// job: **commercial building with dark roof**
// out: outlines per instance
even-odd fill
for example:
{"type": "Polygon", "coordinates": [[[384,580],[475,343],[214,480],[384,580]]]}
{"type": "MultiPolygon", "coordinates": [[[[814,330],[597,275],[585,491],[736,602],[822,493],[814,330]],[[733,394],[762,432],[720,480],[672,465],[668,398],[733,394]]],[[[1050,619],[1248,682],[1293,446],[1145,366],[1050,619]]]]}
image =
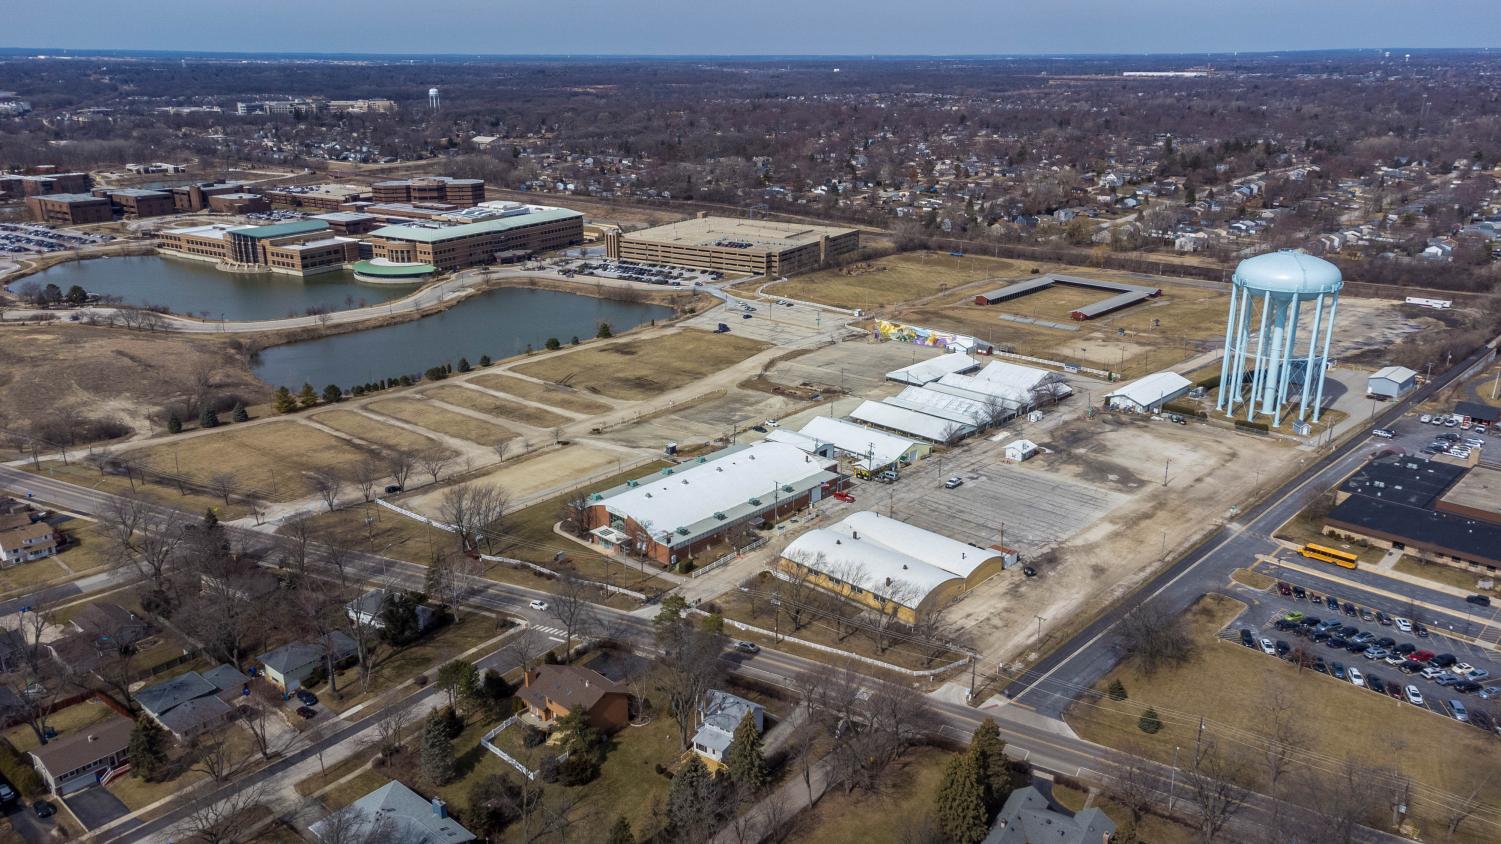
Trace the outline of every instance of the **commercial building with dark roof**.
{"type": "Polygon", "coordinates": [[[1324,520],[1324,533],[1408,553],[1417,558],[1479,572],[1493,573],[1501,567],[1501,515],[1492,496],[1501,486],[1501,474],[1486,468],[1469,469],[1455,464],[1400,455],[1373,460],[1345,482],[1336,493],[1337,504],[1324,520]]]}
{"type": "Polygon", "coordinates": [[[175,213],[176,206],[171,192],[133,188],[96,188],[92,194],[96,196],[106,198],[111,202],[114,212],[121,215],[140,218],[169,215],[175,213]]]}
{"type": "Polygon", "coordinates": [[[81,193],[58,193],[53,194],[26,196],[26,204],[33,221],[57,225],[78,225],[109,222],[113,219],[113,207],[110,199],[81,193]]]}
{"type": "Polygon", "coordinates": [[[834,258],[857,250],[860,245],[858,229],[749,219],[702,216],[697,218],[627,233],[612,228],[605,233],[606,255],[613,259],[648,262],[755,275],[790,275],[811,270],[834,258]]]}
{"type": "Polygon", "coordinates": [[[397,264],[426,263],[443,270],[493,262],[497,253],[518,249],[539,252],[580,243],[583,239],[583,214],[569,209],[541,206],[517,206],[504,216],[466,224],[445,226],[399,225],[384,226],[369,233],[368,238],[373,248],[373,257],[397,264]]]}

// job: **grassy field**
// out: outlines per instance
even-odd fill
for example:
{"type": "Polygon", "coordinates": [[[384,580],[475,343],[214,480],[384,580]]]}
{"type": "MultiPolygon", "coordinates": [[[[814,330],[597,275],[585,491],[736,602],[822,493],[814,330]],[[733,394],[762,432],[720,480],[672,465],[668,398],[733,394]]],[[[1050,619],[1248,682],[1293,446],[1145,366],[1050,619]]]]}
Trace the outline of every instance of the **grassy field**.
{"type": "Polygon", "coordinates": [[[133,484],[122,475],[101,475],[97,469],[76,462],[66,465],[54,460],[42,462],[39,470],[29,463],[18,468],[79,486],[115,495],[131,494],[133,488],[148,499],[186,512],[201,513],[210,508],[215,509],[221,519],[228,520],[239,518],[249,514],[249,509],[237,502],[225,508],[223,499],[203,492],[196,492],[189,488],[184,494],[177,486],[155,482],[143,483],[138,479],[133,484]]]}
{"type": "MultiPolygon", "coordinates": [[[[1198,840],[1195,833],[1185,826],[1168,821],[1153,815],[1146,815],[1137,829],[1137,840],[1157,844],[1192,844],[1198,840]]],[[[1086,807],[1088,794],[1067,786],[1055,784],[1052,789],[1054,798],[1067,809],[1076,813],[1086,807]]],[[[1100,809],[1116,824],[1118,832],[1124,829],[1130,818],[1129,810],[1097,794],[1091,807],[1100,809]]]]}
{"type": "Polygon", "coordinates": [[[642,339],[606,345],[588,347],[516,367],[517,371],[532,377],[619,399],[641,400],[655,397],[666,391],[687,385],[748,358],[771,345],[735,335],[720,335],[694,330],[683,330],[648,340],[642,339]]]}
{"type": "Polygon", "coordinates": [[[1396,562],[1394,569],[1400,572],[1461,589],[1471,592],[1487,592],[1478,588],[1477,581],[1481,576],[1480,574],[1440,564],[1426,564],[1412,557],[1404,555],[1396,562]]]}
{"type": "Polygon", "coordinates": [[[280,421],[267,424],[221,428],[211,433],[129,452],[151,469],[185,476],[195,483],[208,485],[215,474],[227,473],[235,476],[243,488],[257,490],[267,499],[281,501],[312,495],[315,490],[306,474],[321,471],[348,471],[368,453],[337,437],[292,421],[280,421]]]}
{"type": "Polygon", "coordinates": [[[420,673],[431,673],[439,665],[501,634],[494,618],[464,609],[458,621],[423,637],[413,644],[395,651],[385,648],[378,652],[369,690],[364,690],[360,685],[357,666],[339,671],[336,677],[340,691],[337,697],[329,692],[327,683],[313,688],[318,693],[324,707],[339,712],[383,694],[420,673]]]}
{"type": "Polygon", "coordinates": [[[499,426],[419,400],[410,398],[390,398],[372,402],[367,405],[367,409],[383,414],[450,436],[488,446],[514,438],[514,432],[499,426]]]}
{"type": "Polygon", "coordinates": [[[1266,575],[1244,568],[1234,569],[1231,576],[1234,581],[1255,589],[1264,590],[1270,587],[1275,583],[1274,579],[1266,575]]]}
{"type": "Polygon", "coordinates": [[[437,441],[402,428],[379,421],[353,410],[330,410],[306,418],[384,449],[411,454],[427,449],[440,447],[437,441]]]}
{"type": "MultiPolygon", "coordinates": [[[[1297,709],[1303,765],[1333,770],[1348,757],[1364,768],[1396,768],[1426,788],[1464,795],[1480,784],[1485,813],[1501,812],[1501,794],[1494,785],[1501,776],[1501,757],[1494,752],[1494,737],[1435,714],[1312,671],[1305,671],[1235,644],[1214,639],[1214,632],[1237,611],[1239,603],[1211,594],[1193,612],[1191,628],[1200,648],[1188,663],[1144,675],[1133,664],[1120,665],[1096,685],[1099,696],[1078,701],[1065,717],[1074,730],[1087,740],[1118,747],[1129,745],[1162,763],[1170,763],[1174,747],[1193,744],[1202,717],[1208,734],[1217,737],[1228,750],[1249,755],[1248,771],[1258,786],[1263,770],[1255,755],[1267,737],[1262,733],[1270,694],[1289,694],[1302,704],[1297,709]],[[1147,706],[1157,709],[1164,726],[1156,734],[1143,733],[1136,723],[1147,706]],[[1124,684],[1129,698],[1118,703],[1102,693],[1117,678],[1124,684]]],[[[1414,800],[1414,816],[1425,833],[1436,834],[1433,800],[1414,800]]],[[[1477,819],[1467,826],[1472,832],[1483,825],[1477,819]]]]}
{"type": "MultiPolygon", "coordinates": [[[[1013,280],[1027,277],[1032,265],[1024,262],[978,256],[954,257],[940,252],[906,252],[849,267],[814,272],[765,287],[766,294],[823,303],[841,307],[870,309],[915,300],[986,279],[1013,280]]],[[[757,281],[745,286],[753,289],[761,283],[757,281]]]]}
{"type": "Polygon", "coordinates": [[[438,386],[422,392],[426,395],[448,403],[511,420],[533,427],[550,428],[565,424],[573,419],[548,410],[504,399],[470,388],[451,384],[438,386]]]}
{"type": "Polygon", "coordinates": [[[470,380],[479,385],[532,401],[586,414],[597,414],[610,410],[610,405],[572,391],[553,386],[545,385],[500,373],[494,373],[476,377],[470,380]]]}
{"type": "Polygon", "coordinates": [[[832,789],[809,811],[798,817],[790,841],[800,844],[870,844],[874,842],[902,840],[901,834],[934,812],[933,800],[945,767],[952,757],[952,753],[926,746],[919,746],[911,750],[882,774],[881,788],[874,795],[858,791],[847,795],[839,788],[832,789]]]}
{"type": "Polygon", "coordinates": [[[330,810],[336,810],[349,805],[373,791],[392,781],[390,777],[375,770],[367,769],[346,781],[340,782],[320,797],[321,802],[330,810]]]}
{"type": "MultiPolygon", "coordinates": [[[[1275,537],[1302,544],[1314,543],[1357,554],[1359,562],[1371,564],[1378,562],[1385,556],[1386,550],[1375,546],[1362,546],[1321,533],[1322,520],[1312,518],[1306,509],[1283,524],[1274,533],[1275,537]]],[[[1310,561],[1294,555],[1294,559],[1312,564],[1321,564],[1316,561],[1310,561]]]]}
{"type": "Polygon", "coordinates": [[[101,529],[95,523],[71,518],[58,526],[68,538],[68,545],[58,555],[33,562],[0,569],[0,594],[31,590],[39,586],[67,580],[101,570],[110,565],[107,555],[108,542],[101,529]]]}

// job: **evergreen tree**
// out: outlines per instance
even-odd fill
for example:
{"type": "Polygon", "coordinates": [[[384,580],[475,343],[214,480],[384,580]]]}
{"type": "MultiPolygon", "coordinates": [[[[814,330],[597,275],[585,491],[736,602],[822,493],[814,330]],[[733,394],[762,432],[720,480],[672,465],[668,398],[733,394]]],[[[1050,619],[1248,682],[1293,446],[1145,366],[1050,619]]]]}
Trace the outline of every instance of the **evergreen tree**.
{"type": "Polygon", "coordinates": [[[953,759],[947,767],[935,798],[935,818],[944,835],[944,840],[961,844],[977,844],[984,839],[988,830],[988,817],[984,800],[984,791],[974,755],[967,753],[953,759]]]}
{"type": "Polygon", "coordinates": [[[561,348],[561,343],[556,337],[550,337],[545,342],[545,348],[550,351],[554,351],[561,348]]]}
{"type": "Polygon", "coordinates": [[[1107,694],[1112,700],[1119,701],[1127,699],[1127,692],[1121,680],[1117,678],[1111,681],[1107,689],[1107,694]]]}
{"type": "Polygon", "coordinates": [[[231,417],[233,422],[239,423],[248,421],[250,417],[242,401],[237,401],[232,411],[231,417]]]}
{"type": "Polygon", "coordinates": [[[1015,786],[1011,777],[1011,769],[1004,754],[1005,744],[1000,737],[997,725],[992,719],[986,718],[976,729],[967,753],[974,758],[988,818],[998,812],[1015,786]]]}
{"type": "Polygon", "coordinates": [[[606,844],[637,844],[634,836],[628,819],[623,816],[618,816],[607,837],[606,844]]]}
{"type": "Polygon", "coordinates": [[[83,305],[87,300],[88,295],[84,288],[78,285],[71,285],[65,296],[66,301],[70,304],[76,306],[83,305]]]}
{"type": "Polygon", "coordinates": [[[216,413],[209,404],[204,404],[199,415],[199,427],[202,429],[210,429],[219,426],[219,420],[216,413]]]}
{"type": "Polygon", "coordinates": [[[1158,714],[1154,709],[1149,707],[1142,714],[1138,722],[1138,727],[1144,732],[1150,734],[1154,734],[1161,729],[1162,723],[1158,714]]]}
{"type": "Polygon", "coordinates": [[[613,336],[612,330],[610,326],[607,322],[600,322],[596,336],[598,339],[607,339],[613,336]]]}
{"type": "Polygon", "coordinates": [[[729,778],[735,783],[753,793],[760,791],[770,781],[770,774],[762,749],[761,736],[752,713],[747,712],[735,729],[731,742],[726,750],[725,757],[729,778]]]}
{"type": "Polygon", "coordinates": [[[424,775],[433,785],[440,786],[450,782],[455,772],[455,761],[448,720],[441,710],[434,710],[430,715],[425,725],[421,748],[421,768],[424,775]]]}
{"type": "Polygon", "coordinates": [[[287,387],[278,387],[275,394],[274,401],[274,408],[277,413],[282,414],[287,414],[297,410],[297,404],[287,387]]]}
{"type": "Polygon", "coordinates": [[[330,384],[323,389],[322,396],[324,402],[330,404],[336,403],[342,400],[343,396],[343,391],[338,385],[330,384]]]}
{"type": "Polygon", "coordinates": [[[305,383],[302,387],[297,396],[298,404],[303,408],[309,408],[317,404],[318,398],[314,389],[310,383],[305,383]]]}
{"type": "Polygon", "coordinates": [[[437,685],[446,692],[449,698],[450,706],[454,706],[459,701],[470,701],[475,697],[479,683],[479,674],[473,663],[463,659],[455,659],[441,666],[437,674],[437,685]]]}
{"type": "Polygon", "coordinates": [[[133,773],[142,779],[151,780],[160,770],[167,760],[167,734],[148,716],[140,716],[130,736],[127,748],[127,752],[133,773]]]}
{"type": "Polygon", "coordinates": [[[492,359],[487,354],[480,356],[479,363],[479,367],[488,367],[492,365],[492,359]]]}
{"type": "Polygon", "coordinates": [[[714,794],[714,781],[696,753],[674,777],[668,791],[666,806],[667,821],[670,828],[679,832],[702,829],[712,821],[712,810],[714,794]]]}
{"type": "Polygon", "coordinates": [[[381,638],[393,645],[400,646],[416,640],[420,634],[420,619],[417,612],[417,604],[409,594],[391,592],[383,599],[380,617],[382,624],[379,630],[381,638]]]}
{"type": "Polygon", "coordinates": [[[571,339],[571,345],[578,346],[581,342],[579,337],[575,335],[571,339]]]}
{"type": "Polygon", "coordinates": [[[1184,195],[1185,203],[1191,205],[1196,202],[1196,189],[1192,182],[1186,182],[1184,188],[1184,195]]]}
{"type": "Polygon", "coordinates": [[[466,357],[461,357],[458,362],[458,372],[465,373],[472,371],[472,366],[466,357]]]}
{"type": "Polygon", "coordinates": [[[182,421],[175,412],[169,415],[166,426],[169,433],[174,434],[180,433],[182,429],[182,421]]]}

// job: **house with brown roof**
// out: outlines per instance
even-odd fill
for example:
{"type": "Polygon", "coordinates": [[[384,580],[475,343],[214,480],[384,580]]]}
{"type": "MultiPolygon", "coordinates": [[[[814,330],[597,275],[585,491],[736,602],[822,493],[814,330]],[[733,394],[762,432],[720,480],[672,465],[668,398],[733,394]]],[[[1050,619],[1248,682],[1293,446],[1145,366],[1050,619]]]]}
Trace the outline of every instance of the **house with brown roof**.
{"type": "Polygon", "coordinates": [[[529,716],[545,728],[550,728],[557,719],[576,711],[586,711],[592,726],[608,734],[624,727],[629,723],[629,693],[626,687],[588,668],[568,665],[544,665],[537,669],[526,672],[523,686],[516,695],[526,704],[529,716]]]}
{"type": "Polygon", "coordinates": [[[72,733],[53,740],[29,752],[35,767],[53,794],[67,794],[94,784],[100,775],[128,760],[127,748],[134,723],[128,718],[112,716],[105,720],[82,728],[72,733]]]}
{"type": "Polygon", "coordinates": [[[0,566],[9,566],[32,561],[56,554],[61,543],[61,534],[51,525],[45,522],[36,522],[0,531],[0,566]]]}

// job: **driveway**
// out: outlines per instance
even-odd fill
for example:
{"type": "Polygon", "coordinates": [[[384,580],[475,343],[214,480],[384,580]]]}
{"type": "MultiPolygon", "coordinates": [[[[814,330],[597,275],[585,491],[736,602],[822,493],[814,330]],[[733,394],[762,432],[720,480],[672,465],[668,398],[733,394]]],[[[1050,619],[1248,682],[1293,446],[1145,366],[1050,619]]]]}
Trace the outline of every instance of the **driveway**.
{"type": "Polygon", "coordinates": [[[27,804],[18,803],[6,812],[5,820],[11,824],[13,832],[28,844],[47,844],[59,840],[58,815],[45,819],[38,818],[27,804]]]}
{"type": "Polygon", "coordinates": [[[62,798],[69,808],[85,828],[91,830],[96,829],[116,819],[128,815],[129,811],[125,804],[103,787],[93,786],[62,798]]]}

